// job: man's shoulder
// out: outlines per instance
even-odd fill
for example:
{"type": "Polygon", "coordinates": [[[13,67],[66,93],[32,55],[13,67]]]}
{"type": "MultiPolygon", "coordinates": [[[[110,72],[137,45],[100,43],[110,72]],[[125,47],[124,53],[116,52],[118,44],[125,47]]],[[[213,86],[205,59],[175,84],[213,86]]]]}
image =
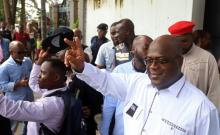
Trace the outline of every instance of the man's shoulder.
{"type": "Polygon", "coordinates": [[[106,54],[110,54],[115,50],[113,48],[114,46],[112,42],[106,42],[108,43],[104,43],[99,49],[98,53],[106,54]]]}
{"type": "Polygon", "coordinates": [[[12,63],[13,59],[11,57],[11,56],[1,64],[1,66],[5,65],[3,66],[8,65],[15,66],[12,64],[13,62],[12,63]]]}
{"type": "Polygon", "coordinates": [[[199,106],[199,107],[203,106],[204,109],[212,110],[217,108],[214,105],[202,91],[202,90],[199,89],[188,81],[186,81],[184,89],[185,92],[186,90],[189,96],[188,95],[188,99],[192,101],[191,104],[195,106],[199,106]]]}
{"type": "Polygon", "coordinates": [[[103,44],[100,48],[101,50],[101,48],[104,49],[113,49],[114,45],[112,41],[108,42],[107,42],[103,44]]]}
{"type": "Polygon", "coordinates": [[[98,38],[98,36],[94,36],[91,38],[91,42],[92,42],[98,38]]]}
{"type": "Polygon", "coordinates": [[[1,72],[2,71],[6,71],[12,67],[16,66],[12,63],[14,62],[11,62],[10,57],[0,65],[1,72]]]}
{"type": "Polygon", "coordinates": [[[195,56],[196,55],[198,57],[202,57],[207,58],[207,56],[213,56],[210,52],[199,47],[195,45],[194,44],[193,51],[193,55],[195,56]]]}
{"type": "Polygon", "coordinates": [[[130,61],[125,63],[124,63],[117,66],[115,68],[113,71],[113,72],[122,73],[136,73],[133,69],[132,62],[130,61]]]}
{"type": "Polygon", "coordinates": [[[187,54],[182,56],[184,56],[184,59],[186,59],[197,62],[197,63],[200,62],[208,62],[210,60],[215,60],[214,56],[209,52],[195,45],[194,45],[189,55],[187,54]]]}
{"type": "Polygon", "coordinates": [[[24,57],[23,62],[25,63],[32,64],[32,60],[28,57],[24,57]]]}
{"type": "Polygon", "coordinates": [[[31,62],[31,59],[28,57],[24,57],[24,61],[28,61],[31,62]]]}

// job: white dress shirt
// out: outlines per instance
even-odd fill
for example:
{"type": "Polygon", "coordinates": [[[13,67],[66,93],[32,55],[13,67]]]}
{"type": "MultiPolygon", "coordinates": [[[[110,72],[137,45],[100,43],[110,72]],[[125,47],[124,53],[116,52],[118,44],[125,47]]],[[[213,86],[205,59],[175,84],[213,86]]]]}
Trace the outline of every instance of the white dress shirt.
{"type": "MultiPolygon", "coordinates": [[[[67,87],[63,87],[63,88],[54,89],[54,90],[45,91],[42,96],[41,98],[34,102],[24,101],[13,101],[3,96],[0,96],[0,115],[1,115],[10,119],[21,121],[28,121],[27,131],[27,135],[38,135],[39,133],[39,127],[40,123],[42,123],[54,132],[58,133],[60,131],[63,120],[64,108],[64,103],[62,98],[60,97],[53,96],[49,97],[44,97],[47,96],[47,95],[59,90],[64,91],[68,88],[67,87]]],[[[34,64],[32,73],[30,79],[31,82],[33,78],[37,80],[39,76],[40,72],[39,73],[40,66],[34,64]]],[[[39,84],[36,80],[35,84],[31,84],[34,85],[39,84]]]]}
{"type": "MultiPolygon", "coordinates": [[[[124,127],[123,116],[124,102],[118,100],[111,96],[105,96],[103,107],[102,117],[102,121],[100,122],[99,127],[100,134],[104,135],[108,135],[109,133],[109,127],[112,120],[113,114],[115,117],[115,122],[113,131],[113,135],[123,135],[124,133],[124,127]],[[115,112],[115,116],[114,114],[115,112]]],[[[137,73],[133,66],[133,62],[131,61],[124,63],[117,66],[113,71],[115,73],[125,73],[129,74],[133,73],[137,73]]]]}
{"type": "Polygon", "coordinates": [[[117,74],[105,72],[98,69],[94,67],[89,64],[85,63],[85,67],[83,73],[78,73],[77,76],[93,87],[100,92],[105,95],[110,95],[120,100],[124,101],[125,105],[124,110],[124,134],[127,135],[220,135],[219,127],[218,114],[216,107],[212,104],[204,94],[191,84],[183,77],[176,82],[168,88],[163,90],[158,91],[155,87],[153,87],[149,79],[146,74],[117,74]]]}

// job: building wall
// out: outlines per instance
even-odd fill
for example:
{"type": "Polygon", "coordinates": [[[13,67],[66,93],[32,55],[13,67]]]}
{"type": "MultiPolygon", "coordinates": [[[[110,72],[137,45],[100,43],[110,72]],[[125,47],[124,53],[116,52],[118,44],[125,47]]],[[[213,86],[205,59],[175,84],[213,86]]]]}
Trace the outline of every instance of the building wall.
{"type": "Polygon", "coordinates": [[[205,0],[193,0],[193,8],[192,15],[192,19],[196,24],[195,30],[196,29],[203,29],[204,18],[205,10],[205,0]]]}
{"type": "MultiPolygon", "coordinates": [[[[103,22],[108,24],[110,26],[114,22],[120,19],[125,18],[130,18],[134,22],[135,26],[135,30],[136,34],[145,34],[150,36],[153,38],[163,34],[167,34],[168,32],[167,30],[168,26],[177,21],[182,20],[194,20],[200,28],[203,24],[204,6],[205,0],[137,0],[100,0],[100,4],[97,3],[98,0],[87,0],[86,5],[86,14],[84,24],[86,31],[84,35],[85,41],[87,45],[90,45],[90,41],[91,37],[97,34],[97,30],[96,27],[98,24],[103,22]]],[[[109,33],[108,32],[107,36],[110,40],[109,33]]]]}

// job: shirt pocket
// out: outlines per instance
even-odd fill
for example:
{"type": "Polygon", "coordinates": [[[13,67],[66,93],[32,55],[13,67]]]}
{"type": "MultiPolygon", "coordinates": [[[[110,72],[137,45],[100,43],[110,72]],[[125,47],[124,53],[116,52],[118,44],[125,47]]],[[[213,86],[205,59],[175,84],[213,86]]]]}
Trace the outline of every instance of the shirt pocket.
{"type": "Polygon", "coordinates": [[[161,121],[161,128],[160,135],[187,135],[187,130],[184,128],[176,124],[171,122],[168,120],[162,118],[161,121]]]}

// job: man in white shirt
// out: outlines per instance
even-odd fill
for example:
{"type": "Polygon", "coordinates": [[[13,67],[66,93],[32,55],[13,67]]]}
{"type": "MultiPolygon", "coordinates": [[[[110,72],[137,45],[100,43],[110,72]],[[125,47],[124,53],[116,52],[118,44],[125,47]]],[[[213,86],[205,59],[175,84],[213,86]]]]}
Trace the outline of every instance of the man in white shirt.
{"type": "MultiPolygon", "coordinates": [[[[101,134],[104,135],[108,135],[109,131],[110,123],[112,122],[112,118],[114,115],[115,122],[113,128],[113,135],[123,135],[124,133],[123,113],[124,104],[125,103],[110,96],[106,96],[104,102],[103,106],[102,121],[100,122],[99,129],[101,134]]],[[[129,62],[118,65],[113,71],[115,73],[123,73],[130,74],[140,72],[140,73],[144,73],[146,70],[146,66],[144,62],[144,60],[146,57],[148,49],[149,46],[152,41],[153,40],[149,37],[144,35],[139,35],[134,39],[131,52],[133,59],[130,61],[129,62]]]]}
{"type": "Polygon", "coordinates": [[[27,131],[27,135],[39,135],[40,127],[40,123],[42,123],[54,133],[58,133],[62,127],[64,111],[64,103],[62,97],[52,96],[46,97],[49,95],[57,91],[65,91],[67,88],[65,84],[66,78],[65,76],[66,72],[66,68],[62,61],[58,60],[51,60],[44,61],[41,67],[39,61],[34,65],[30,77],[31,87],[41,89],[43,93],[41,98],[34,102],[24,101],[14,101],[7,98],[3,96],[0,96],[0,115],[14,120],[23,121],[28,121],[27,131]]]}
{"type": "Polygon", "coordinates": [[[66,66],[70,66],[78,72],[77,76],[100,92],[104,95],[110,95],[125,102],[124,115],[124,135],[174,135],[178,134],[189,135],[219,135],[220,131],[218,117],[218,113],[216,108],[201,91],[187,81],[181,72],[181,67],[183,59],[181,54],[181,50],[177,47],[178,42],[175,38],[168,35],[163,35],[154,40],[149,47],[146,62],[147,66],[146,66],[149,78],[144,74],[134,74],[130,75],[109,73],[98,69],[90,64],[84,63],[84,57],[82,49],[80,47],[80,42],[77,38],[75,42],[65,39],[65,42],[73,48],[67,52],[65,60],[66,66]]]}

